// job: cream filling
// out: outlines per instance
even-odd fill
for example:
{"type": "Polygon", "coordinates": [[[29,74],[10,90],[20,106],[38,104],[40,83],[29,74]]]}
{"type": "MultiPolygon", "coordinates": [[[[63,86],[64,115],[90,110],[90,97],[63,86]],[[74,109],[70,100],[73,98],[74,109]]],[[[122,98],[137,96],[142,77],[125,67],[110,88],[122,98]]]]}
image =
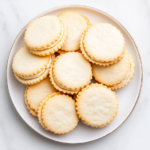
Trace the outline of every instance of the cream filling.
{"type": "Polygon", "coordinates": [[[32,76],[26,77],[25,77],[18,75],[20,77],[24,79],[33,79],[38,77],[43,74],[46,69],[50,67],[51,61],[51,57],[50,60],[48,64],[44,69],[44,70],[37,74],[32,76]]]}
{"type": "MultiPolygon", "coordinates": [[[[45,50],[49,48],[53,47],[58,43],[59,43],[63,35],[63,31],[64,32],[62,29],[62,33],[60,37],[55,43],[50,45],[50,47],[44,48],[39,50],[37,49],[32,49],[30,50],[38,51],[45,50]]],[[[62,24],[62,23],[61,22],[61,24],[62,24]]]]}
{"type": "Polygon", "coordinates": [[[130,75],[130,71],[129,71],[126,76],[125,79],[120,83],[116,85],[120,85],[124,83],[129,76],[130,75]]]}
{"type": "Polygon", "coordinates": [[[67,90],[72,91],[78,92],[80,90],[72,90],[68,89],[65,87],[59,84],[55,77],[53,75],[53,78],[56,84],[63,89],[67,90]]]}

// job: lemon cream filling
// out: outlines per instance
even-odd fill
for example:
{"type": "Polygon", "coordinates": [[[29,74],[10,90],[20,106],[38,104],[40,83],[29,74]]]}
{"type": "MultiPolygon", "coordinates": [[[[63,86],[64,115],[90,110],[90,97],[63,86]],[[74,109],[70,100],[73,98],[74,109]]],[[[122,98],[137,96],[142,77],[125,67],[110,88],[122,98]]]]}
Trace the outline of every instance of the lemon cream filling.
{"type": "MultiPolygon", "coordinates": [[[[62,32],[60,37],[55,43],[50,45],[49,47],[38,50],[39,49],[32,49],[30,50],[38,51],[45,50],[53,47],[58,43],[59,43],[62,37],[64,32],[62,28],[62,32]]],[[[62,24],[62,23],[61,22],[61,24],[62,24]]]]}
{"type": "Polygon", "coordinates": [[[20,77],[24,79],[33,79],[38,77],[43,74],[46,69],[50,67],[51,61],[51,57],[50,60],[48,64],[44,69],[44,70],[37,74],[32,76],[26,77],[25,77],[18,75],[20,77]]]}
{"type": "Polygon", "coordinates": [[[79,91],[79,89],[75,90],[72,90],[68,89],[65,87],[59,84],[55,77],[53,75],[53,78],[56,84],[63,89],[66,90],[77,92],[79,91]]]}

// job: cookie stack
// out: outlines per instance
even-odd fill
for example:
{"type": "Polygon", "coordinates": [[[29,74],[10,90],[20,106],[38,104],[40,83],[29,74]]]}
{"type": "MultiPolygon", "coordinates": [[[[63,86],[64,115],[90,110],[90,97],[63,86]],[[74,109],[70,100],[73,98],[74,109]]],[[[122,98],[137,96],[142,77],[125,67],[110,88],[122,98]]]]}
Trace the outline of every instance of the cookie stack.
{"type": "Polygon", "coordinates": [[[31,22],[27,27],[24,38],[26,45],[17,52],[13,60],[12,67],[16,78],[22,83],[27,85],[25,93],[25,102],[31,114],[38,117],[39,122],[42,126],[44,128],[56,134],[64,134],[69,132],[77,126],[79,119],[81,119],[83,123],[92,127],[104,127],[111,123],[116,117],[118,110],[118,99],[116,94],[111,90],[116,90],[123,87],[129,83],[134,73],[134,65],[133,60],[125,48],[125,41],[123,35],[117,28],[110,24],[106,23],[101,23],[91,24],[88,18],[82,14],[77,12],[63,12],[56,16],[49,15],[41,17],[31,22]],[[96,83],[92,83],[94,77],[96,83]]]}

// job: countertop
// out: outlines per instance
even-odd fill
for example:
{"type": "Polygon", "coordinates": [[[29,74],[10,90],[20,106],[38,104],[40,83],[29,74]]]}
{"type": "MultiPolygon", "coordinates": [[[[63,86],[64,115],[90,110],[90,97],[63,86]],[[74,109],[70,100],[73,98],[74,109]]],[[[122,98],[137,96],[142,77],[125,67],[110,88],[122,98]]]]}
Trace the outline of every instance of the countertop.
{"type": "Polygon", "coordinates": [[[105,150],[142,150],[140,149],[146,150],[150,149],[150,104],[150,98],[149,94],[150,86],[150,66],[149,68],[150,60],[150,0],[75,0],[21,0],[1,0],[0,3],[0,73],[0,133],[0,150],[61,150],[100,150],[98,149],[105,150]],[[130,116],[124,124],[115,131],[109,135],[103,138],[93,142],[82,144],[71,145],[54,142],[43,137],[31,129],[21,118],[18,114],[13,105],[9,96],[7,88],[6,79],[6,65],[9,52],[12,45],[17,35],[22,28],[33,18],[42,12],[51,8],[64,5],[69,5],[71,4],[77,4],[91,6],[102,10],[108,13],[120,21],[129,32],[132,36],[136,43],[140,52],[143,64],[143,70],[144,76],[143,85],[140,97],[138,102],[134,110],[130,116]]]}

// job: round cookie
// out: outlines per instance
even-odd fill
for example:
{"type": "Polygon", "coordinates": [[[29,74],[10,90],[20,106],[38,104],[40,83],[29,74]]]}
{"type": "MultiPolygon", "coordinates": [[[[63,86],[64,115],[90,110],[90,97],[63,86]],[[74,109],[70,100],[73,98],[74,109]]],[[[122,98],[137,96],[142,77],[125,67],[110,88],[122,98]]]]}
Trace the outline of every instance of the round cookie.
{"type": "Polygon", "coordinates": [[[130,57],[127,51],[125,51],[124,57],[117,63],[109,66],[105,66],[94,65],[93,63],[92,67],[93,75],[96,81],[100,82],[100,83],[104,84],[113,90],[116,89],[120,88],[125,86],[127,82],[125,81],[130,81],[131,77],[132,78],[134,71],[133,72],[134,68],[133,69],[134,65],[132,60],[131,62],[131,55],[130,57]]]}
{"type": "Polygon", "coordinates": [[[38,118],[40,123],[45,129],[55,133],[56,134],[64,134],[69,132],[74,129],[77,125],[78,123],[78,119],[75,108],[75,102],[70,96],[59,93],[51,93],[53,94],[49,95],[44,99],[42,101],[39,108],[38,113],[38,118]]]}
{"type": "Polygon", "coordinates": [[[41,101],[48,95],[54,92],[56,92],[56,90],[51,83],[49,77],[46,78],[40,82],[36,84],[32,85],[27,85],[25,93],[25,102],[27,106],[27,107],[30,111],[30,112],[33,116],[37,116],[39,106],[41,101]]]}
{"type": "Polygon", "coordinates": [[[62,54],[57,57],[54,61],[50,70],[50,78],[52,82],[52,83],[56,89],[62,92],[70,94],[74,94],[79,92],[81,88],[82,88],[89,84],[90,81],[92,77],[92,69],[90,63],[85,59],[81,53],[77,52],[67,52],[69,53],[62,54]]]}
{"type": "Polygon", "coordinates": [[[116,63],[121,59],[122,59],[125,49],[125,43],[124,38],[120,31],[118,29],[111,25],[107,23],[97,23],[87,27],[83,33],[80,39],[80,48],[85,58],[89,60],[91,62],[98,65],[108,66],[108,65],[116,63]]]}
{"type": "Polygon", "coordinates": [[[47,15],[48,16],[44,16],[32,21],[28,26],[26,30],[24,39],[26,44],[29,48],[30,52],[36,55],[43,56],[53,54],[61,48],[65,42],[67,37],[66,27],[62,20],[55,16],[47,15]]]}
{"type": "Polygon", "coordinates": [[[63,20],[67,27],[67,31],[68,35],[67,39],[65,43],[61,49],[67,51],[75,51],[79,49],[79,41],[82,34],[82,33],[85,29],[90,23],[88,18],[81,14],[76,12],[65,12],[61,13],[57,16],[62,20],[63,20]]]}
{"type": "Polygon", "coordinates": [[[82,121],[84,123],[87,125],[98,128],[98,127],[102,127],[106,126],[112,122],[115,118],[117,114],[118,110],[118,100],[116,94],[106,87],[100,84],[92,84],[86,87],[87,88],[82,89],[82,91],[78,93],[76,100],[76,109],[78,116],[82,121]]]}
{"type": "Polygon", "coordinates": [[[49,72],[49,70],[52,60],[54,56],[49,56],[41,57],[34,55],[29,51],[27,46],[25,46],[21,48],[20,49],[16,54],[13,60],[12,67],[12,68],[14,72],[15,76],[21,83],[29,85],[32,85],[39,82],[45,78],[46,78],[49,72]]]}

